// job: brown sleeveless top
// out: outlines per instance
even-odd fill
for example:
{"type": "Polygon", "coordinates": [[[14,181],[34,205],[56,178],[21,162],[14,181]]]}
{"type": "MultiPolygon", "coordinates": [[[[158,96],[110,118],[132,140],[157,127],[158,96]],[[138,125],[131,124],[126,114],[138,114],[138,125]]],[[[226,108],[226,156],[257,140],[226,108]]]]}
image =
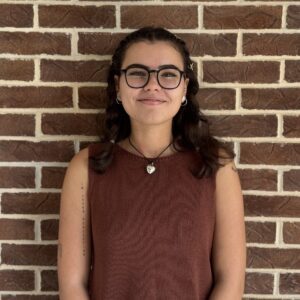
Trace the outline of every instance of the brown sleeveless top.
{"type": "MultiPolygon", "coordinates": [[[[156,171],[150,175],[145,170],[147,162],[144,158],[131,153],[117,145],[114,145],[114,159],[104,174],[98,174],[89,167],[88,201],[90,206],[92,235],[92,266],[89,279],[89,291],[91,300],[204,300],[208,298],[213,285],[211,255],[215,218],[215,203],[214,199],[215,185],[215,177],[198,179],[193,176],[190,170],[200,161],[197,155],[191,151],[179,152],[166,157],[159,158],[156,162],[156,171]]],[[[89,145],[89,157],[94,155],[101,150],[101,143],[89,145]]]]}

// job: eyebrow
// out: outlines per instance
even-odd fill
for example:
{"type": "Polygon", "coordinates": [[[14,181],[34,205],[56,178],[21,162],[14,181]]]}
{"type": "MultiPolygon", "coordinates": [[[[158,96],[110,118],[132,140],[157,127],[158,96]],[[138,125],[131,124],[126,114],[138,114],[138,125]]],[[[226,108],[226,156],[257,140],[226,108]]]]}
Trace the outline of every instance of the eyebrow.
{"type": "MultiPolygon", "coordinates": [[[[140,67],[144,68],[148,70],[152,70],[151,68],[145,65],[141,64],[131,64],[129,65],[125,68],[122,69],[126,69],[130,67],[140,67]]],[[[181,69],[175,65],[171,64],[167,64],[165,65],[161,65],[156,69],[159,70],[163,68],[175,68],[179,70],[181,69]]]]}

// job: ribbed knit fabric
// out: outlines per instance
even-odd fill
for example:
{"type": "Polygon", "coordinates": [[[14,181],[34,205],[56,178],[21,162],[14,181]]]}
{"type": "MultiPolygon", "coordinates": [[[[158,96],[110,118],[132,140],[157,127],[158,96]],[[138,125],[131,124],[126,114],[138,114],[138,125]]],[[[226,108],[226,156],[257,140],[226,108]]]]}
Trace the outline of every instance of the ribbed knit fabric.
{"type": "MultiPolygon", "coordinates": [[[[145,172],[146,160],[142,157],[131,153],[115,144],[113,161],[104,174],[98,174],[89,167],[89,184],[88,197],[91,214],[92,238],[92,266],[89,283],[89,289],[91,300],[204,300],[208,298],[213,282],[211,267],[211,252],[215,219],[215,204],[214,200],[215,184],[214,178],[206,178],[199,180],[192,175],[190,171],[199,160],[195,153],[187,151],[160,158],[156,161],[156,172],[150,175],[145,172]]],[[[89,145],[89,157],[101,150],[101,143],[89,145]]]]}

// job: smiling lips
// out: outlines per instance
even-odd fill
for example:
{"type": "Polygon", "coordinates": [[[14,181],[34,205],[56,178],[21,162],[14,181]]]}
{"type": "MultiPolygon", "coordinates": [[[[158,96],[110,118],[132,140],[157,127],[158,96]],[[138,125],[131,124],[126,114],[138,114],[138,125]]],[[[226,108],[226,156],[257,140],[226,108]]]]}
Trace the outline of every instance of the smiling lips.
{"type": "Polygon", "coordinates": [[[159,99],[153,98],[142,98],[144,99],[140,99],[137,101],[144,103],[142,104],[153,105],[158,105],[164,103],[165,101],[159,99]]]}

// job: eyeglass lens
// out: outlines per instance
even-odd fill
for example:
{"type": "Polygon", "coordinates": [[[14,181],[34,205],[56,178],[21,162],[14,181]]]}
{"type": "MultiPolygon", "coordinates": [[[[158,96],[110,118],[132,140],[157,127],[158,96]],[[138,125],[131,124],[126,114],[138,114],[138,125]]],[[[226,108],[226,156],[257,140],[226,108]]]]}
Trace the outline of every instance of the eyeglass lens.
{"type": "MultiPolygon", "coordinates": [[[[175,88],[179,85],[181,78],[181,74],[179,70],[170,68],[166,68],[158,71],[157,77],[159,85],[164,88],[171,89],[171,88],[175,88]]],[[[128,68],[126,73],[126,77],[128,85],[132,87],[137,88],[144,87],[147,83],[149,79],[150,73],[150,72],[142,68],[136,67],[132,67],[134,68],[128,68]]]]}

